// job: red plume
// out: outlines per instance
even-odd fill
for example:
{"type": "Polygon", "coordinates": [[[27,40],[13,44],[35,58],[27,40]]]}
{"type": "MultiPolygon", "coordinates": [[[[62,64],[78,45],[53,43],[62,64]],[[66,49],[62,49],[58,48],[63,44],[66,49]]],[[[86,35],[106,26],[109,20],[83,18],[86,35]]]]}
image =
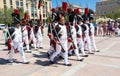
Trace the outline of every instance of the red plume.
{"type": "Polygon", "coordinates": [[[75,10],[74,8],[74,12],[77,14],[80,14],[80,10],[81,9],[77,8],[75,10]]]}
{"type": "Polygon", "coordinates": [[[14,13],[17,14],[19,14],[19,11],[16,9],[14,9],[14,13]]]}
{"type": "Polygon", "coordinates": [[[67,8],[67,12],[70,13],[72,12],[72,8],[67,8]]]}
{"type": "Polygon", "coordinates": [[[53,8],[51,10],[53,13],[57,11],[55,10],[57,9],[53,8]]]}
{"type": "Polygon", "coordinates": [[[68,6],[67,2],[62,2],[62,7],[63,11],[66,11],[68,6]]]}
{"type": "Polygon", "coordinates": [[[29,18],[28,13],[25,13],[24,15],[24,19],[28,19],[29,18]]]}
{"type": "Polygon", "coordinates": [[[87,8],[86,7],[84,11],[86,15],[87,14],[89,13],[89,9],[87,8]]]}

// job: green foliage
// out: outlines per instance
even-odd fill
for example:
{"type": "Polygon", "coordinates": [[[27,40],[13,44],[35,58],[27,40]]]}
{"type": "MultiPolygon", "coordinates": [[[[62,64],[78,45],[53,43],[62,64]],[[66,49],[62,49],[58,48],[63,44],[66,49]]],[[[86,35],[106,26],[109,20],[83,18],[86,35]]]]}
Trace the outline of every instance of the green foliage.
{"type": "Polygon", "coordinates": [[[4,12],[3,9],[0,9],[0,23],[7,24],[8,25],[12,23],[12,19],[11,14],[13,11],[13,9],[6,9],[8,8],[4,9],[4,12]]]}
{"type": "Polygon", "coordinates": [[[120,17],[120,9],[119,9],[115,11],[114,15],[114,19],[116,19],[120,17]]]}
{"type": "MultiPolygon", "coordinates": [[[[9,24],[13,23],[11,14],[12,14],[14,9],[8,9],[7,6],[4,10],[3,12],[3,9],[0,9],[0,23],[6,24],[7,25],[11,25],[9,24]]],[[[20,13],[20,17],[23,18],[24,17],[24,13],[23,8],[18,8],[18,9],[20,13]]]]}
{"type": "Polygon", "coordinates": [[[114,19],[114,15],[112,14],[106,14],[106,17],[109,18],[114,19]]]}
{"type": "Polygon", "coordinates": [[[119,9],[117,10],[116,10],[114,14],[106,14],[106,17],[114,19],[116,19],[120,17],[120,9],[119,9]]]}
{"type": "Polygon", "coordinates": [[[24,11],[22,7],[20,8],[18,8],[20,15],[21,20],[23,17],[24,19],[24,11]]]}

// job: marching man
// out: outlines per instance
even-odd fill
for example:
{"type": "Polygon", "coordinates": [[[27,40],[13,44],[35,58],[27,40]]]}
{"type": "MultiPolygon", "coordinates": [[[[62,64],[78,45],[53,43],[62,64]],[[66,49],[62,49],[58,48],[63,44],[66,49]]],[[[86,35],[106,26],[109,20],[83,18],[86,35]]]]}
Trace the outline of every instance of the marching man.
{"type": "Polygon", "coordinates": [[[30,48],[29,50],[29,46],[28,33],[28,27],[25,23],[24,21],[22,24],[22,30],[23,42],[25,43],[27,50],[26,51],[27,53],[31,53],[30,48]]]}
{"type": "Polygon", "coordinates": [[[91,44],[93,45],[94,51],[94,52],[98,52],[100,51],[96,48],[95,39],[94,32],[95,34],[94,29],[95,31],[93,24],[93,20],[94,18],[93,17],[89,17],[89,22],[90,32],[89,36],[90,35],[91,44]]]}
{"type": "Polygon", "coordinates": [[[55,33],[56,33],[56,51],[51,55],[50,60],[51,63],[54,64],[54,59],[56,56],[61,53],[61,51],[63,51],[63,56],[64,56],[64,65],[66,65],[66,66],[71,66],[71,64],[68,62],[68,47],[67,47],[67,30],[66,31],[65,20],[64,19],[63,13],[60,13],[58,14],[58,18],[59,20],[58,21],[59,21],[59,24],[57,25],[57,27],[56,27],[56,32],[55,33]],[[63,49],[63,50],[62,50],[63,49]]]}
{"type": "MultiPolygon", "coordinates": [[[[68,50],[72,44],[73,46],[74,50],[73,48],[75,54],[78,61],[83,61],[83,58],[80,57],[78,48],[77,43],[77,36],[75,27],[73,23],[74,19],[74,14],[72,12],[71,15],[69,17],[69,29],[68,33],[71,33],[69,35],[69,39],[70,37],[72,42],[68,42],[68,50]]],[[[71,51],[71,50],[70,49],[70,51],[71,51]]]]}
{"type": "Polygon", "coordinates": [[[38,21],[38,26],[35,26],[36,30],[36,34],[37,42],[37,47],[41,49],[43,49],[43,47],[42,43],[43,37],[42,38],[43,34],[42,31],[43,29],[40,23],[38,21]]]}
{"type": "Polygon", "coordinates": [[[78,48],[81,50],[83,58],[84,57],[88,57],[87,53],[86,55],[84,49],[84,44],[82,34],[82,28],[81,27],[83,23],[82,22],[83,19],[82,18],[80,15],[77,15],[77,26],[76,24],[77,37],[78,48]]]}
{"type": "MultiPolygon", "coordinates": [[[[9,57],[9,61],[12,62],[13,62],[13,55],[15,50],[19,51],[20,54],[24,64],[29,64],[29,61],[26,60],[25,54],[23,48],[22,38],[22,34],[21,30],[20,23],[17,23],[16,26],[15,30],[13,27],[14,32],[11,34],[12,41],[11,42],[11,47],[9,57]]],[[[9,34],[9,36],[10,36],[10,35],[9,34]]]]}

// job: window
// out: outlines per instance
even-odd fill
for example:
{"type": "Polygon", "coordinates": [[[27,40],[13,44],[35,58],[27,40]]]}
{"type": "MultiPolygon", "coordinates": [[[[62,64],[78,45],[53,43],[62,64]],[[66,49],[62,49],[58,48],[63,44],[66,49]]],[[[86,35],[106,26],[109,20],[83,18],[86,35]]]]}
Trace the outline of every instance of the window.
{"type": "Polygon", "coordinates": [[[3,3],[6,4],[6,0],[3,0],[3,3]]]}
{"type": "Polygon", "coordinates": [[[4,9],[7,9],[7,7],[8,6],[4,5],[4,9]]]}
{"type": "Polygon", "coordinates": [[[12,5],[12,0],[10,0],[10,5],[12,5]]]}
{"type": "Polygon", "coordinates": [[[20,2],[20,6],[23,6],[23,2],[20,2]]]}
{"type": "Polygon", "coordinates": [[[10,8],[13,8],[13,6],[10,6],[10,8]]]}
{"type": "Polygon", "coordinates": [[[34,17],[34,16],[37,17],[37,13],[33,13],[32,11],[31,16],[34,17]]]}
{"type": "Polygon", "coordinates": [[[106,14],[106,11],[103,13],[106,14]]]}
{"type": "Polygon", "coordinates": [[[19,1],[16,1],[16,6],[19,6],[19,1]]]}
{"type": "Polygon", "coordinates": [[[46,17],[45,13],[44,15],[43,13],[43,17],[46,17]]]}

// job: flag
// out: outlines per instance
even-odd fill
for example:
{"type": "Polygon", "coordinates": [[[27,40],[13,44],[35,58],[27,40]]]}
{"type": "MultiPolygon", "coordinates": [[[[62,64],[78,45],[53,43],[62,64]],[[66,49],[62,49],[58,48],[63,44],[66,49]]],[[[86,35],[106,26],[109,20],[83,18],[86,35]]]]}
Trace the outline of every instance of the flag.
{"type": "Polygon", "coordinates": [[[43,4],[43,0],[39,0],[38,6],[38,10],[43,4]]]}

